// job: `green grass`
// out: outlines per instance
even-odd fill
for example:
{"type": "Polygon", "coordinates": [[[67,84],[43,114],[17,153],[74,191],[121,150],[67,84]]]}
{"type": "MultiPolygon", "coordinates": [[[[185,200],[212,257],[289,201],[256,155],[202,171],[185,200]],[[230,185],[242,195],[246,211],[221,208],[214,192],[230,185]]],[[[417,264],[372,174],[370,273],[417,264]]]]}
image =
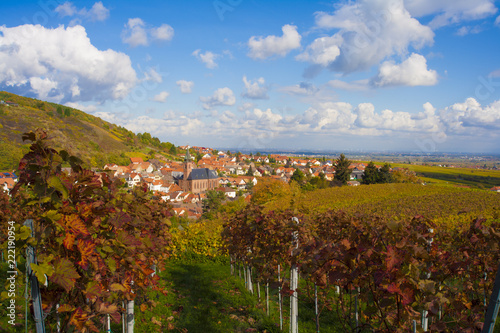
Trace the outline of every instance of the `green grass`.
{"type": "Polygon", "coordinates": [[[500,170],[487,170],[468,168],[455,168],[421,165],[393,164],[392,167],[404,167],[409,169],[415,171],[420,178],[428,182],[442,183],[457,184],[488,189],[495,186],[500,186],[500,170]]]}
{"type": "MultiPolygon", "coordinates": [[[[254,296],[242,290],[242,283],[236,278],[230,275],[229,265],[217,263],[198,263],[194,262],[184,263],[177,261],[169,264],[166,270],[160,273],[161,283],[165,284],[169,292],[165,295],[154,292],[150,292],[149,298],[158,303],[154,309],[141,312],[139,303],[136,307],[136,318],[135,331],[140,332],[166,331],[171,330],[178,332],[215,332],[276,332],[276,326],[266,315],[263,307],[254,296]]],[[[118,324],[112,331],[116,333],[121,329],[118,324]]]]}
{"type": "MultiPolygon", "coordinates": [[[[135,332],[152,332],[159,331],[216,333],[237,332],[280,332],[279,325],[279,313],[278,292],[277,288],[269,288],[270,294],[270,315],[266,315],[265,284],[260,284],[261,293],[258,297],[257,284],[254,280],[254,294],[249,293],[245,288],[245,281],[239,277],[237,269],[234,276],[230,274],[230,267],[228,263],[214,262],[197,262],[192,260],[188,262],[177,261],[169,263],[165,271],[160,273],[161,281],[168,291],[166,295],[152,291],[147,298],[137,299],[135,310],[135,332]],[[141,311],[140,306],[152,301],[158,303],[156,307],[141,311]]],[[[307,285],[302,279],[300,287],[303,292],[299,297],[299,324],[300,332],[316,332],[313,292],[312,285],[307,285]]],[[[320,316],[320,324],[321,332],[343,332],[335,312],[324,309],[320,316]]],[[[289,323],[289,297],[283,297],[283,332],[288,331],[289,323]]],[[[112,331],[117,332],[121,331],[121,324],[113,324],[112,331]]]]}

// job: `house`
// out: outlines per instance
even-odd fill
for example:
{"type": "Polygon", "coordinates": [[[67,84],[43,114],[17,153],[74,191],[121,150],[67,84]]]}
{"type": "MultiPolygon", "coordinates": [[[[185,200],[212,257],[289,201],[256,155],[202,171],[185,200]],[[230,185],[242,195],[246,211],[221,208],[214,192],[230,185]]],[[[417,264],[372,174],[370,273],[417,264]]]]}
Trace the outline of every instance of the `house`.
{"type": "Polygon", "coordinates": [[[0,190],[2,190],[6,192],[10,192],[15,185],[16,181],[12,178],[0,178],[0,190]]]}
{"type": "Polygon", "coordinates": [[[358,181],[348,181],[347,184],[349,186],[359,186],[360,184],[360,182],[358,181]]]}
{"type": "Polygon", "coordinates": [[[6,101],[5,104],[9,106],[16,107],[20,106],[17,104],[19,103],[17,103],[10,101],[6,101]]]}
{"type": "Polygon", "coordinates": [[[492,191],[499,192],[500,194],[500,186],[497,186],[490,189],[492,191]]]}
{"type": "Polygon", "coordinates": [[[172,211],[173,209],[175,215],[177,216],[181,216],[185,214],[186,212],[187,211],[183,208],[172,208],[172,211]]]}
{"type": "Polygon", "coordinates": [[[236,191],[233,189],[229,187],[221,187],[216,190],[223,192],[227,197],[231,198],[235,198],[236,196],[236,191]]]}
{"type": "Polygon", "coordinates": [[[142,162],[145,162],[141,159],[143,158],[138,157],[130,157],[130,160],[132,164],[144,163],[142,162]]]}
{"type": "Polygon", "coordinates": [[[131,173],[126,179],[126,181],[129,187],[133,187],[140,183],[142,181],[142,177],[139,174],[135,173],[131,173]]]}
{"type": "Polygon", "coordinates": [[[364,173],[365,173],[364,170],[360,170],[356,167],[357,168],[352,169],[350,176],[350,179],[353,180],[358,180],[358,181],[362,180],[364,173]]]}
{"type": "Polygon", "coordinates": [[[194,164],[191,160],[189,149],[187,149],[183,167],[183,174],[178,180],[178,184],[184,191],[189,192],[198,193],[206,191],[216,189],[219,185],[219,179],[217,172],[208,168],[193,168],[194,164]]]}

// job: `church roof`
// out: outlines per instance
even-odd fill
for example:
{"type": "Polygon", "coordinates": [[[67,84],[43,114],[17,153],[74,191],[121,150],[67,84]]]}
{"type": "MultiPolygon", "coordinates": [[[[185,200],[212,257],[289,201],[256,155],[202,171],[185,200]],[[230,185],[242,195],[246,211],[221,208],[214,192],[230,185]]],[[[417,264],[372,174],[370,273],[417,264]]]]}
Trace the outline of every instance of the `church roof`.
{"type": "Polygon", "coordinates": [[[213,179],[218,179],[218,175],[215,170],[211,170],[207,168],[199,168],[195,169],[192,169],[187,179],[190,180],[213,179]]]}

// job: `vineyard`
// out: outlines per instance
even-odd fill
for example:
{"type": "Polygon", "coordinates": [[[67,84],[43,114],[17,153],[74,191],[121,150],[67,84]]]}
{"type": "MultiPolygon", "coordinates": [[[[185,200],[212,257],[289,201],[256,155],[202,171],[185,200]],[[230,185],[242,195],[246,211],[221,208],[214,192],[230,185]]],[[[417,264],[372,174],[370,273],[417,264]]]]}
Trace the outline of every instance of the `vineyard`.
{"type": "MultiPolygon", "coordinates": [[[[155,269],[162,269],[170,254],[165,250],[170,243],[170,210],[166,204],[153,200],[146,189],[138,187],[130,191],[125,190],[119,180],[113,181],[107,176],[83,169],[79,160],[63,151],[58,152],[48,146],[45,132],[27,133],[22,139],[32,141],[29,153],[24,156],[19,165],[20,179],[9,196],[5,192],[0,193],[1,242],[5,260],[13,280],[5,280],[7,290],[2,292],[2,304],[14,305],[10,312],[13,318],[7,316],[7,311],[3,313],[0,326],[4,329],[23,330],[27,317],[37,317],[37,332],[42,318],[48,331],[98,331],[108,319],[119,323],[126,304],[133,304],[133,300],[151,290],[165,291],[159,286],[155,269]],[[61,171],[63,163],[71,164],[72,171],[69,176],[61,171]],[[22,222],[32,219],[34,227],[25,226],[22,222]]],[[[29,320],[30,329],[35,325],[29,320]]]]}
{"type": "Polygon", "coordinates": [[[312,316],[302,331],[371,332],[474,332],[481,329],[499,261],[500,207],[498,193],[460,188],[411,184],[384,184],[305,191],[279,181],[261,181],[254,189],[250,204],[241,199],[222,206],[207,219],[197,223],[187,223],[171,218],[171,207],[152,196],[144,187],[124,188],[122,182],[83,168],[79,159],[48,147],[45,132],[27,133],[24,138],[33,143],[19,165],[20,179],[10,196],[0,192],[1,245],[4,258],[1,276],[6,286],[1,295],[2,308],[0,328],[16,331],[35,331],[36,301],[48,332],[102,331],[108,320],[120,326],[129,303],[137,307],[138,331],[161,327],[167,330],[196,331],[196,324],[182,313],[205,322],[217,332],[229,330],[279,332],[284,323],[292,325],[297,309],[292,300],[300,299],[302,323],[306,312],[312,316]],[[234,288],[236,276],[259,298],[235,297],[242,293],[234,288]],[[11,326],[6,308],[15,303],[15,324],[11,326]],[[10,293],[12,283],[2,274],[14,271],[16,291],[10,293]],[[233,279],[220,272],[220,266],[230,264],[233,279]],[[195,310],[199,307],[219,322],[213,323],[195,310]],[[72,165],[69,176],[61,171],[64,164],[72,165]],[[33,220],[33,228],[23,225],[26,220],[33,220]],[[249,299],[249,305],[241,305],[241,299],[249,299]],[[223,322],[224,316],[235,322],[223,322]],[[7,255],[15,251],[13,260],[7,255]]]}
{"type": "Polygon", "coordinates": [[[497,194],[480,191],[406,184],[366,185],[356,188],[325,189],[302,195],[292,192],[269,205],[283,209],[271,210],[266,206],[250,205],[230,219],[223,233],[225,248],[235,263],[252,270],[257,281],[264,285],[278,285],[282,295],[295,295],[299,298],[311,293],[310,286],[315,285],[318,301],[322,307],[335,312],[342,326],[341,331],[374,332],[410,332],[418,321],[420,331],[427,327],[432,331],[474,332],[481,328],[499,261],[500,222],[498,213],[500,206],[497,194]],[[309,289],[295,291],[293,279],[280,279],[284,273],[296,267],[300,273],[300,278],[309,289]],[[298,224],[292,220],[298,216],[298,224]]]}

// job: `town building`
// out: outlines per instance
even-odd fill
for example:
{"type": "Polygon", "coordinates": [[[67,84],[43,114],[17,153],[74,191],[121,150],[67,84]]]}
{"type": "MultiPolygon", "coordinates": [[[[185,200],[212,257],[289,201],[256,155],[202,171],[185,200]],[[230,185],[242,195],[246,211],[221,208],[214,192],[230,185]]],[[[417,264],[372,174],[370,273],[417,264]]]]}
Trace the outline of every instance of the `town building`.
{"type": "Polygon", "coordinates": [[[186,149],[186,153],[183,166],[183,175],[178,178],[178,183],[182,190],[186,192],[198,193],[216,189],[219,185],[219,179],[217,172],[208,168],[194,168],[194,164],[190,158],[189,149],[186,149]]]}

